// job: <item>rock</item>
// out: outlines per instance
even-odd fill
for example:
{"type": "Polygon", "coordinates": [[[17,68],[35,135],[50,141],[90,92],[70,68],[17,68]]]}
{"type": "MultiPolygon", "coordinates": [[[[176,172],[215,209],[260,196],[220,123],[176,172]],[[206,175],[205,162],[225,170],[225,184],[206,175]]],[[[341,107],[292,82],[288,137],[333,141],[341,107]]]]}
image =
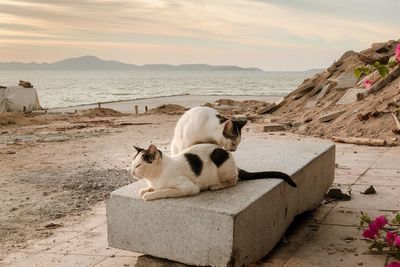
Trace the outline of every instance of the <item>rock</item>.
{"type": "Polygon", "coordinates": [[[337,83],[335,87],[335,89],[339,89],[337,90],[350,88],[356,85],[357,79],[354,75],[355,74],[351,71],[352,72],[346,72],[341,74],[337,79],[337,83]]]}
{"type": "Polygon", "coordinates": [[[341,189],[337,188],[332,188],[325,194],[325,198],[329,199],[338,200],[342,200],[347,201],[351,199],[351,198],[350,194],[347,194],[343,193],[341,189]]]}
{"type": "Polygon", "coordinates": [[[122,249],[133,251],[190,265],[205,266],[228,266],[237,267],[254,262],[265,256],[277,244],[296,215],[317,207],[333,181],[335,169],[335,146],[329,142],[251,139],[242,140],[241,147],[234,155],[239,167],[251,171],[272,170],[283,171],[292,176],[298,187],[294,188],[276,179],[264,179],[239,182],[236,186],[221,190],[202,192],[198,195],[191,197],[145,201],[140,198],[138,191],[146,185],[145,181],[140,181],[121,188],[111,193],[107,206],[108,240],[110,246],[122,249]]]}
{"type": "Polygon", "coordinates": [[[350,51],[347,51],[340,57],[338,61],[342,62],[346,60],[348,58],[352,56],[353,56],[358,54],[354,51],[352,50],[348,50],[350,51]]]}
{"type": "Polygon", "coordinates": [[[347,111],[345,110],[341,110],[337,111],[334,111],[323,115],[319,117],[319,121],[322,122],[328,122],[333,120],[340,116],[347,111]]]}
{"type": "Polygon", "coordinates": [[[286,125],[282,124],[274,123],[269,123],[271,124],[264,125],[263,128],[263,132],[280,131],[284,131],[286,129],[286,125]]]}
{"type": "Polygon", "coordinates": [[[367,64],[373,65],[375,62],[378,62],[382,64],[387,64],[389,61],[390,55],[388,54],[379,54],[375,52],[371,53],[365,54],[358,53],[360,54],[357,55],[358,59],[367,64]]]}
{"type": "Polygon", "coordinates": [[[372,194],[376,194],[376,190],[375,189],[372,185],[366,189],[362,194],[367,194],[365,195],[372,194]]]}
{"type": "Polygon", "coordinates": [[[331,82],[330,82],[323,86],[323,87],[319,93],[316,97],[316,99],[320,99],[324,98],[335,85],[335,83],[331,82]]]}
{"type": "Polygon", "coordinates": [[[275,107],[276,107],[276,103],[270,103],[270,104],[263,108],[258,111],[257,114],[262,115],[260,114],[264,114],[270,111],[275,107]]]}

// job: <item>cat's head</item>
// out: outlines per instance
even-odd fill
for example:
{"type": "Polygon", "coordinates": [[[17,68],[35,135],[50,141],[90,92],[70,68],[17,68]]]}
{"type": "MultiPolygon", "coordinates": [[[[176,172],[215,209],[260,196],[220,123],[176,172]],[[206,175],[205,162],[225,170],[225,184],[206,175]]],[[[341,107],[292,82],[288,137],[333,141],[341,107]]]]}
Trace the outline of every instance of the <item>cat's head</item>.
{"type": "MultiPolygon", "coordinates": [[[[225,118],[227,119],[221,123],[221,126],[222,134],[220,137],[219,144],[229,151],[235,151],[241,140],[241,131],[244,126],[247,122],[246,120],[234,120],[225,118]]],[[[219,121],[223,120],[223,116],[219,121]]]]}
{"type": "Polygon", "coordinates": [[[131,175],[138,179],[145,179],[143,178],[150,179],[156,177],[160,174],[161,170],[162,152],[158,150],[156,146],[152,144],[148,149],[145,149],[134,146],[137,152],[137,153],[132,161],[131,166],[131,175]]]}

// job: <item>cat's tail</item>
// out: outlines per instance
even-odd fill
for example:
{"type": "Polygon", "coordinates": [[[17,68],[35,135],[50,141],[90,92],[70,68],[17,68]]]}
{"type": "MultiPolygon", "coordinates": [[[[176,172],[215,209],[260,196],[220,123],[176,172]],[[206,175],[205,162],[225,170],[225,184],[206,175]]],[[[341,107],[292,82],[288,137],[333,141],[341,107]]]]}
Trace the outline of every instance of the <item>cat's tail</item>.
{"type": "Polygon", "coordinates": [[[239,179],[244,180],[264,179],[275,178],[282,179],[286,182],[291,186],[293,187],[297,187],[297,185],[291,178],[288,174],[282,172],[276,171],[255,172],[248,172],[239,168],[238,169],[238,175],[239,179]]]}

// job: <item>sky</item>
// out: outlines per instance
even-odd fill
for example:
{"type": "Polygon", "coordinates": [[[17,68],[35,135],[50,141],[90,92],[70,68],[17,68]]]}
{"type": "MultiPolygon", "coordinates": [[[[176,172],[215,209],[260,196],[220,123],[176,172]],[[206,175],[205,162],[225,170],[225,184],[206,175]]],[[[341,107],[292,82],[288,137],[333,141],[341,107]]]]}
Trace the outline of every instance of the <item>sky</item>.
{"type": "Polygon", "coordinates": [[[400,39],[400,0],[211,0],[207,1],[195,0],[65,0],[0,0],[0,61],[41,62],[53,62],[66,58],[87,55],[94,55],[106,60],[115,60],[135,64],[184,64],[203,63],[215,65],[236,65],[244,67],[256,67],[266,70],[303,70],[328,67],[347,50],[359,51],[370,47],[371,43],[400,39]]]}

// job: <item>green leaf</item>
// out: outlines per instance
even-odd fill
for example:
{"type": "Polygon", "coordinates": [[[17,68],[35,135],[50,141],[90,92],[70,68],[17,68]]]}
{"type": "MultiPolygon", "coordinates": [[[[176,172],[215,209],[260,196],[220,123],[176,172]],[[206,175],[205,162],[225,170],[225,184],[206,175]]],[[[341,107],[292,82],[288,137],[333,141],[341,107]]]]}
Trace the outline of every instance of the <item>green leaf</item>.
{"type": "Polygon", "coordinates": [[[358,68],[354,70],[354,74],[357,79],[359,79],[363,73],[360,68],[358,68]]]}
{"type": "Polygon", "coordinates": [[[380,65],[379,69],[378,67],[377,69],[381,77],[386,77],[384,76],[388,75],[389,72],[387,67],[384,65],[380,65]]]}
{"type": "Polygon", "coordinates": [[[397,62],[393,60],[391,61],[389,61],[388,65],[387,63],[388,68],[391,68],[395,66],[396,64],[397,66],[397,62]]]}

